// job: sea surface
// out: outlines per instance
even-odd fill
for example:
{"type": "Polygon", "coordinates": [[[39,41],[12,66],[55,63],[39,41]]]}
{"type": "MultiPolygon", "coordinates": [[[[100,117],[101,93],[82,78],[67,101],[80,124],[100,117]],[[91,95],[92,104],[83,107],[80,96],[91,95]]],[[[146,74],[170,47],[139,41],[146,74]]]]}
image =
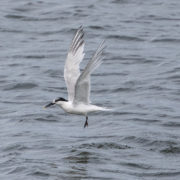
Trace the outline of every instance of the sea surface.
{"type": "Polygon", "coordinates": [[[77,0],[0,0],[0,7],[0,180],[7,180],[95,180],[180,180],[180,0],[108,0],[104,1],[100,0],[83,1],[77,0]],[[81,24],[84,28],[85,34],[85,58],[81,65],[82,70],[86,65],[102,40],[106,40],[106,45],[104,63],[92,74],[91,81],[92,85],[91,94],[91,101],[95,104],[113,109],[113,111],[96,113],[89,116],[89,127],[84,129],[85,116],[71,115],[65,113],[58,107],[53,107],[46,110],[42,107],[57,97],[67,98],[66,88],[63,76],[64,64],[69,46],[76,30],[81,24]]]}

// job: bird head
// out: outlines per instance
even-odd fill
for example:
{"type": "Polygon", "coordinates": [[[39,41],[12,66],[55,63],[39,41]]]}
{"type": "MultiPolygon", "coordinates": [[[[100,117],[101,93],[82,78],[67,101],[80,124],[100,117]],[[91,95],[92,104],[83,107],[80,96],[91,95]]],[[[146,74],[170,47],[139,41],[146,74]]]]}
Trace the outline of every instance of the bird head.
{"type": "Polygon", "coordinates": [[[49,107],[53,105],[58,104],[60,105],[64,103],[65,102],[67,102],[67,100],[61,97],[54,99],[53,101],[45,106],[43,107],[45,108],[49,107]]]}

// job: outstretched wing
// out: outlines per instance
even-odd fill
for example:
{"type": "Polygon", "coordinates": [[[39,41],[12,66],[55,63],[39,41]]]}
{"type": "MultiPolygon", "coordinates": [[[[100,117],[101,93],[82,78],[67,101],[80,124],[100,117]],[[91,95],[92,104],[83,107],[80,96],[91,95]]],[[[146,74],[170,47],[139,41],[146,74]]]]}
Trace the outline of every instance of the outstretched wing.
{"type": "Polygon", "coordinates": [[[77,30],[77,31],[72,41],[67,57],[65,64],[64,71],[64,77],[67,88],[68,94],[68,99],[69,101],[73,101],[74,96],[74,92],[75,86],[77,80],[80,75],[79,65],[83,58],[84,56],[84,52],[83,54],[84,48],[84,43],[83,38],[84,34],[82,26],[77,30]]]}
{"type": "Polygon", "coordinates": [[[100,45],[92,58],[87,65],[84,70],[79,77],[76,83],[75,88],[75,93],[73,103],[76,104],[80,103],[89,104],[90,102],[90,75],[102,62],[103,58],[102,53],[104,48],[105,48],[104,44],[104,40],[100,45]]]}

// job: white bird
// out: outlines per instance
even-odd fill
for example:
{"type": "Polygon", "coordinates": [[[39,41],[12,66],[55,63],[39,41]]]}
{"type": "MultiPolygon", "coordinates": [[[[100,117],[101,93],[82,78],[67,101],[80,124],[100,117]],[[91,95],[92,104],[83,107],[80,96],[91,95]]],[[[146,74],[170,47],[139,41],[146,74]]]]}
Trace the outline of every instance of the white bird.
{"type": "Polygon", "coordinates": [[[56,104],[60,106],[65,112],[73,114],[77,114],[86,116],[86,120],[84,125],[84,129],[88,124],[88,114],[92,112],[101,111],[105,111],[109,110],[109,109],[90,104],[90,76],[93,71],[102,63],[103,59],[102,54],[103,50],[105,47],[103,41],[99,46],[91,60],[89,61],[84,70],[80,73],[80,71],[79,66],[84,57],[84,42],[83,38],[84,34],[83,29],[81,26],[77,31],[72,41],[67,57],[65,64],[64,71],[64,77],[67,88],[68,94],[68,100],[65,99],[60,97],[53,100],[54,101],[45,106],[45,108],[56,104]]]}

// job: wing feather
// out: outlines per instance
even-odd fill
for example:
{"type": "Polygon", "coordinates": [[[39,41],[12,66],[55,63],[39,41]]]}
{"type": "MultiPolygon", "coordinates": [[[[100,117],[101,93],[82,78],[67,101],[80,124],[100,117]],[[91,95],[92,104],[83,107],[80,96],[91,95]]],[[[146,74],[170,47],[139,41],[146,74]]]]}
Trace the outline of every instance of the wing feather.
{"type": "Polygon", "coordinates": [[[105,47],[104,42],[104,40],[100,45],[96,51],[94,55],[87,65],[86,66],[84,70],[81,74],[77,80],[75,87],[75,91],[73,103],[76,104],[80,103],[89,104],[90,102],[90,74],[103,62],[103,58],[102,54],[105,47]]]}
{"type": "Polygon", "coordinates": [[[68,94],[68,99],[69,101],[73,101],[74,96],[74,92],[75,86],[77,80],[80,75],[79,65],[82,60],[84,56],[84,42],[83,38],[84,34],[82,26],[77,30],[77,31],[74,37],[70,46],[69,50],[65,64],[64,71],[64,77],[67,88],[68,94]]]}

